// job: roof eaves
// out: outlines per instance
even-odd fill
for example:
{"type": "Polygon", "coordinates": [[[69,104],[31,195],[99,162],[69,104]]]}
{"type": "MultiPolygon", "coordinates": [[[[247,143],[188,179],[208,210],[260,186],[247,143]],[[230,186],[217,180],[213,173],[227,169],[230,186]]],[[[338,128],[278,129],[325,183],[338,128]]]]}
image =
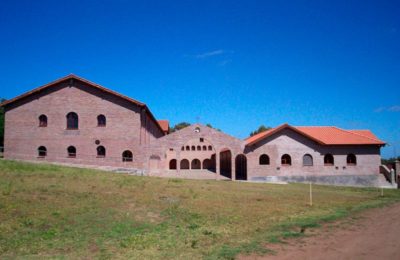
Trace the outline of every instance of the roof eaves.
{"type": "Polygon", "coordinates": [[[380,141],[377,137],[376,139],[374,138],[369,137],[365,135],[363,135],[359,133],[354,132],[350,130],[350,131],[334,126],[334,128],[335,128],[341,131],[355,135],[360,136],[379,143],[380,144],[385,145],[386,143],[381,140],[380,141]]]}
{"type": "Polygon", "coordinates": [[[143,103],[121,94],[95,83],[80,77],[74,74],[70,74],[66,76],[46,84],[36,88],[9,100],[4,101],[0,105],[1,106],[3,107],[23,98],[27,97],[33,94],[41,91],[61,82],[72,79],[77,80],[78,80],[98,89],[105,92],[121,98],[136,105],[145,109],[146,113],[148,113],[153,121],[154,121],[160,130],[164,133],[164,132],[152,113],[151,112],[147,106],[147,105],[143,103]]]}

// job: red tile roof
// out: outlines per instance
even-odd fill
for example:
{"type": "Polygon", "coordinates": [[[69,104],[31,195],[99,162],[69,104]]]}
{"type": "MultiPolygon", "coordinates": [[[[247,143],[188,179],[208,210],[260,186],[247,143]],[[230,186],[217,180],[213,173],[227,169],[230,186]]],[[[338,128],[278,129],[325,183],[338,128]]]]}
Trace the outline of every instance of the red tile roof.
{"type": "Polygon", "coordinates": [[[95,88],[110,94],[116,96],[136,105],[145,109],[146,113],[148,113],[151,119],[155,121],[160,130],[164,131],[148,108],[146,104],[143,103],[123,95],[111,90],[104,87],[98,84],[92,82],[80,77],[73,74],[71,74],[64,77],[44,85],[34,89],[30,91],[20,95],[12,99],[0,103],[0,106],[5,106],[9,104],[29,96],[33,94],[41,91],[64,81],[70,80],[72,79],[80,81],[85,83],[95,88]]]}
{"type": "Polygon", "coordinates": [[[169,133],[169,121],[167,120],[158,120],[159,125],[160,125],[164,132],[165,133],[169,133]]]}
{"type": "Polygon", "coordinates": [[[260,141],[269,136],[282,130],[287,128],[292,130],[310,139],[315,141],[320,144],[325,145],[385,145],[385,143],[377,138],[371,131],[367,130],[345,130],[337,127],[331,126],[311,126],[307,127],[303,126],[296,127],[284,124],[280,126],[258,134],[250,137],[245,140],[246,145],[251,145],[260,141]]]}

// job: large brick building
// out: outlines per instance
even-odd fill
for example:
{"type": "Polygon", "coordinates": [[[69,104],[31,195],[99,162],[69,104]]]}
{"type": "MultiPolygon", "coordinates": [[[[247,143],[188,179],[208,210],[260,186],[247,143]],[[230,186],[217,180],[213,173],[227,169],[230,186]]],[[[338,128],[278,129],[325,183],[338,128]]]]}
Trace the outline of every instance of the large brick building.
{"type": "Polygon", "coordinates": [[[4,157],[10,159],[35,160],[76,164],[108,166],[139,169],[149,175],[178,177],[253,180],[267,180],[273,178],[298,181],[309,180],[322,180],[329,183],[344,182],[350,179],[372,180],[378,178],[380,162],[380,148],[385,144],[368,130],[345,130],[335,127],[295,127],[285,124],[243,140],[231,136],[200,124],[195,124],[173,133],[169,133],[168,120],[157,120],[146,105],[74,75],[70,75],[35,89],[1,104],[5,109],[5,132],[4,157]]]}

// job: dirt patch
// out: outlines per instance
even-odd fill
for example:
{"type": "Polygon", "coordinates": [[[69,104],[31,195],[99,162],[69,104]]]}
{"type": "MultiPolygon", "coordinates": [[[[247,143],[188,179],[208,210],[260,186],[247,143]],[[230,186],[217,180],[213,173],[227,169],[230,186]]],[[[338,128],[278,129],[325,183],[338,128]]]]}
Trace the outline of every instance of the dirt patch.
{"type": "Polygon", "coordinates": [[[400,259],[400,202],[389,207],[373,209],[364,212],[337,222],[324,225],[322,228],[316,229],[306,230],[306,236],[301,238],[287,240],[282,244],[270,244],[266,245],[268,249],[272,249],[275,253],[274,255],[257,256],[253,255],[249,256],[241,256],[237,259],[246,260],[255,259],[259,260],[266,259],[322,259],[326,260],[349,259],[400,259]]]}

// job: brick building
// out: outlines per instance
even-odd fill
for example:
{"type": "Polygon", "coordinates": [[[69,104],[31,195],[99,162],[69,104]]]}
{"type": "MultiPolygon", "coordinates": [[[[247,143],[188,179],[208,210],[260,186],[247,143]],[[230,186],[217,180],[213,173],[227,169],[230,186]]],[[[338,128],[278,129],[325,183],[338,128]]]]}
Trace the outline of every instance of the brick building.
{"type": "Polygon", "coordinates": [[[285,124],[243,140],[231,136],[200,124],[196,124],[170,134],[168,120],[157,120],[145,104],[73,75],[69,75],[0,104],[5,108],[5,130],[4,157],[8,159],[35,160],[66,163],[142,169],[147,175],[173,177],[250,180],[266,181],[272,178],[297,181],[313,181],[337,184],[345,184],[354,181],[368,184],[379,176],[380,149],[385,143],[380,140],[369,130],[345,130],[335,127],[295,127],[285,124]]]}

